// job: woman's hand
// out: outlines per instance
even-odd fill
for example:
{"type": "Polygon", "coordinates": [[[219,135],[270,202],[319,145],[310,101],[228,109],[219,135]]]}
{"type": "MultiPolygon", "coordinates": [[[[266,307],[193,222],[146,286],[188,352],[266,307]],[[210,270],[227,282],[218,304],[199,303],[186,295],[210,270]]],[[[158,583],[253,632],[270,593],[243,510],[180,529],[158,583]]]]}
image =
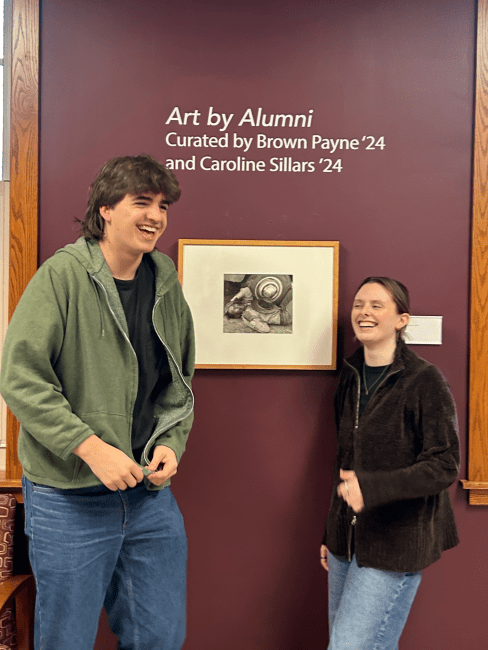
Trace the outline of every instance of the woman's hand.
{"type": "Polygon", "coordinates": [[[320,561],[323,568],[327,571],[329,570],[328,559],[328,550],[326,546],[325,545],[321,545],[320,550],[320,561]]]}
{"type": "Polygon", "coordinates": [[[356,514],[360,512],[364,509],[364,501],[357,477],[354,471],[348,471],[340,469],[340,477],[342,481],[337,488],[337,493],[339,497],[343,498],[356,514]]]}

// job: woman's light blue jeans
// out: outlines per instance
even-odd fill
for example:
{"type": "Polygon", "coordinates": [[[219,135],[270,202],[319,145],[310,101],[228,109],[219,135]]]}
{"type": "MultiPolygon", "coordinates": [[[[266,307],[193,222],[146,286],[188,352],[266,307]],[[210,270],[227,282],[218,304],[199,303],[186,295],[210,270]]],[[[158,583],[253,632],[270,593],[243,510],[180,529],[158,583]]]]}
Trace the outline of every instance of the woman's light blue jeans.
{"type": "Polygon", "coordinates": [[[182,515],[169,488],[158,491],[148,491],[143,484],[126,490],[113,492],[104,487],[65,490],[34,484],[24,477],[25,528],[29,541],[29,554],[37,588],[35,623],[35,650],[93,650],[101,608],[105,605],[112,630],[119,638],[119,650],[180,650],[185,637],[186,609],[186,571],[187,543],[182,515]]]}
{"type": "Polygon", "coordinates": [[[366,567],[358,567],[355,554],[351,563],[346,558],[334,556],[329,552],[329,576],[328,580],[329,590],[329,625],[330,635],[329,650],[398,650],[398,643],[421,580],[421,573],[404,573],[374,569],[366,567]]]}

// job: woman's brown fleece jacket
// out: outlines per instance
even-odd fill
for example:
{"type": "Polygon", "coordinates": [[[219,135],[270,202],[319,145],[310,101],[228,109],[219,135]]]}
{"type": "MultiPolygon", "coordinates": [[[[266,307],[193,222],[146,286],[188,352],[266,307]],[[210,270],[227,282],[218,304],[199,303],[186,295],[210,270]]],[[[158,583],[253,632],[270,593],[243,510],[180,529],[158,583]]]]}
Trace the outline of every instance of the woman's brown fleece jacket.
{"type": "Polygon", "coordinates": [[[340,556],[356,555],[358,565],[402,572],[417,572],[439,559],[441,552],[458,544],[457,531],[447,488],[455,481],[459,470],[459,443],[455,406],[447,383],[437,368],[421,358],[400,341],[397,346],[394,360],[385,378],[370,399],[359,419],[359,394],[364,352],[362,348],[344,362],[335,399],[338,453],[335,464],[333,493],[323,542],[333,554],[340,556]],[[354,513],[336,493],[340,469],[356,471],[365,504],[364,510],[358,514],[353,526],[354,513]]]}

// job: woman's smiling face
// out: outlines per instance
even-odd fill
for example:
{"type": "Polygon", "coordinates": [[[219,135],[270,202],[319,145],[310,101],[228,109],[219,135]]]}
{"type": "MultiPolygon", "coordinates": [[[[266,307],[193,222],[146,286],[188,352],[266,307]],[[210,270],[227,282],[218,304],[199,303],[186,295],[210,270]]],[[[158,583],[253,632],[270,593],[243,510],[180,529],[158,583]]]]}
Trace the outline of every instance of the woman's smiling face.
{"type": "Polygon", "coordinates": [[[364,345],[377,347],[383,344],[389,344],[396,341],[397,332],[408,323],[409,314],[399,314],[391,293],[381,284],[374,282],[364,285],[359,289],[354,299],[351,317],[353,329],[358,340],[364,345]]]}

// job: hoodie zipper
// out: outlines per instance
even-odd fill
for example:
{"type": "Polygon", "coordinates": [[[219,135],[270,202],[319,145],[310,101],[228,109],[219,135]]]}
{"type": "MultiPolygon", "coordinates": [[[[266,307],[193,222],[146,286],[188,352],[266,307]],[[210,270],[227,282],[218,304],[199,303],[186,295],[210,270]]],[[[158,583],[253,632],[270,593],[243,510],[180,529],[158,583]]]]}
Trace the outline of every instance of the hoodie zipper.
{"type": "MultiPolygon", "coordinates": [[[[166,351],[171,357],[181,379],[183,383],[189,391],[192,397],[192,403],[194,403],[194,396],[191,389],[185,381],[171,351],[162,338],[157,330],[154,319],[154,316],[156,308],[162,297],[158,297],[152,310],[152,321],[155,332],[163,345],[166,351]]],[[[103,283],[96,278],[92,276],[94,280],[102,289],[105,295],[109,309],[113,317],[124,337],[127,341],[137,361],[137,356],[128,336],[120,324],[110,304],[107,291],[103,283]]],[[[146,452],[150,447],[153,441],[157,438],[159,434],[175,425],[190,415],[194,408],[192,404],[192,407],[188,414],[183,417],[177,419],[164,429],[162,429],[155,431],[144,448],[143,457],[147,465],[149,462],[146,452]]],[[[131,412],[133,412],[135,401],[135,399],[131,407],[131,412]]]]}
{"type": "Polygon", "coordinates": [[[106,289],[102,282],[93,276],[91,276],[96,283],[101,287],[105,295],[109,309],[114,319],[118,326],[128,343],[137,360],[137,356],[128,336],[120,324],[111,306],[106,289]]]}
{"type": "Polygon", "coordinates": [[[176,419],[164,428],[155,431],[144,448],[143,453],[143,458],[148,465],[150,463],[146,453],[151,446],[154,440],[163,432],[169,429],[180,422],[191,414],[194,408],[194,396],[192,390],[185,381],[181,371],[171,351],[157,330],[154,317],[157,306],[162,298],[158,297],[154,305],[152,315],[152,321],[154,329],[164,348],[171,358],[177,370],[181,380],[189,391],[192,397],[192,406],[189,412],[184,416],[176,419]]]}
{"type": "MultiPolygon", "coordinates": [[[[127,342],[130,348],[133,353],[136,360],[136,365],[138,364],[137,357],[136,353],[132,345],[128,336],[120,324],[110,304],[107,291],[105,287],[102,282],[93,276],[91,276],[96,283],[101,287],[105,295],[108,307],[114,319],[127,342]]],[[[133,411],[136,399],[134,397],[131,407],[131,414],[133,411]]],[[[129,437],[129,445],[131,448],[131,437],[129,437]]],[[[136,392],[136,396],[137,398],[137,390],[136,392]]]]}

